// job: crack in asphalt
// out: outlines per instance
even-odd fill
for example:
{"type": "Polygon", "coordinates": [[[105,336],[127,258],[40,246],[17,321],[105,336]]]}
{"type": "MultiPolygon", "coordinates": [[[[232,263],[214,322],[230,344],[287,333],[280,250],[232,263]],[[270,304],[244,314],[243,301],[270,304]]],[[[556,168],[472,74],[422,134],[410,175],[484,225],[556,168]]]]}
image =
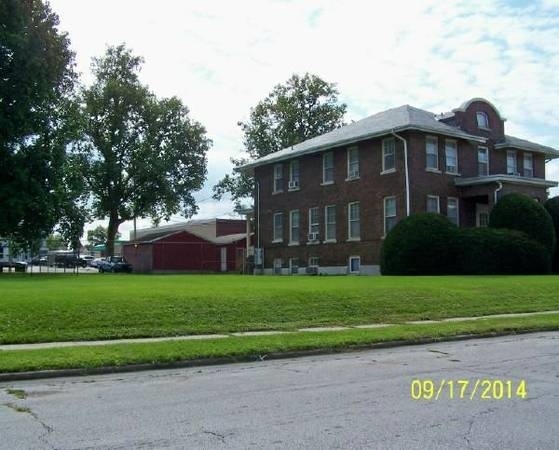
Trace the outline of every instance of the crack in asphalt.
{"type": "Polygon", "coordinates": [[[4,406],[8,407],[17,412],[27,414],[31,417],[40,425],[42,429],[42,433],[38,436],[38,440],[46,446],[44,448],[55,450],[55,447],[48,442],[47,438],[54,430],[53,428],[40,419],[38,415],[28,407],[22,407],[17,405],[13,403],[4,403],[4,406]]]}
{"type": "Polygon", "coordinates": [[[483,410],[473,415],[471,419],[469,420],[469,424],[468,429],[463,437],[463,438],[466,442],[469,450],[474,450],[474,448],[471,442],[470,437],[474,423],[482,416],[495,412],[498,408],[492,407],[487,408],[489,409],[483,410]]]}
{"type": "Polygon", "coordinates": [[[216,437],[222,441],[224,443],[226,443],[226,439],[225,441],[226,436],[219,433],[208,430],[206,430],[202,429],[202,432],[206,434],[209,434],[216,437]]]}

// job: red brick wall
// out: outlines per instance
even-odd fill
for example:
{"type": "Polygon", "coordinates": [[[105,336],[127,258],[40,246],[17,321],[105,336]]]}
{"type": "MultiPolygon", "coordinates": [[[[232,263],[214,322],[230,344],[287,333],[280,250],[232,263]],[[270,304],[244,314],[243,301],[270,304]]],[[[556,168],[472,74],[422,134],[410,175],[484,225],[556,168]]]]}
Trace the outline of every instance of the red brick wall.
{"type": "Polygon", "coordinates": [[[396,140],[396,172],[382,175],[382,138],[362,142],[358,145],[360,158],[360,179],[347,182],[347,147],[334,148],[334,184],[322,186],[322,154],[307,155],[300,158],[300,190],[288,192],[289,170],[288,162],[284,162],[284,193],[273,194],[273,164],[256,168],[255,175],[260,184],[260,204],[261,208],[260,221],[260,242],[266,248],[265,257],[265,267],[271,267],[274,258],[299,258],[301,267],[305,265],[309,256],[319,256],[321,265],[340,265],[340,255],[361,255],[361,264],[377,264],[384,230],[383,215],[383,199],[387,196],[396,196],[398,217],[405,217],[405,198],[403,144],[396,140]],[[324,240],[324,207],[328,205],[336,205],[336,239],[338,244],[307,245],[308,223],[308,209],[319,206],[320,240],[324,240]],[[360,201],[361,242],[347,242],[347,203],[360,201]],[[300,245],[289,247],[289,210],[300,209],[300,245]],[[271,244],[273,227],[272,221],[274,212],[283,212],[284,241],[280,244],[271,244]]]}

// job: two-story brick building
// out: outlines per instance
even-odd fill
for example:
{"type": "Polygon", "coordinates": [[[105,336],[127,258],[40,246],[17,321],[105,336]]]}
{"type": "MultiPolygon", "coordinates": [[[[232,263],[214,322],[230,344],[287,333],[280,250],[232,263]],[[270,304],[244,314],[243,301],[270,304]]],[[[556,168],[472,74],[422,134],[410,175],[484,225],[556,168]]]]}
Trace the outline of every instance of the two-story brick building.
{"type": "Polygon", "coordinates": [[[265,273],[349,273],[372,274],[379,272],[379,256],[384,236],[401,219],[411,214],[428,211],[442,214],[461,227],[486,226],[489,212],[500,196],[512,192],[524,193],[539,201],[547,199],[547,188],[557,186],[557,182],[545,180],[545,162],[559,156],[559,150],[504,134],[505,120],[490,102],[476,97],[451,112],[438,116],[430,112],[407,105],[385,111],[251,162],[241,169],[252,172],[256,181],[255,203],[256,247],[263,249],[263,268],[265,273]]]}

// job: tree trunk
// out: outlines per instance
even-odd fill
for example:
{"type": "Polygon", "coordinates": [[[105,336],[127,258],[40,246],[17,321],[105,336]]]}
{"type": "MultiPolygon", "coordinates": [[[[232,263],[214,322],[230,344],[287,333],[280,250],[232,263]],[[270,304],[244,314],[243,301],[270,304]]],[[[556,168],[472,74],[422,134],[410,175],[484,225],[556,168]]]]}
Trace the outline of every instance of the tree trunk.
{"type": "Polygon", "coordinates": [[[114,249],[115,237],[118,231],[119,226],[121,223],[117,215],[111,215],[109,218],[109,222],[107,232],[107,239],[105,248],[106,252],[106,256],[114,256],[114,249]]]}

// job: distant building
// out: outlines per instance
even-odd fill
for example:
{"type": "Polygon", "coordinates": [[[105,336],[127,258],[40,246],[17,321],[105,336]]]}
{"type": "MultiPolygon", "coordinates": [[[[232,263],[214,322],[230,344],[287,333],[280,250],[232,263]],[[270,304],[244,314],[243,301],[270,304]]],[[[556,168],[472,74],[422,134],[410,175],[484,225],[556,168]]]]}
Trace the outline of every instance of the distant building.
{"type": "Polygon", "coordinates": [[[542,203],[547,197],[547,189],[558,184],[545,178],[545,162],[559,156],[559,150],[505,134],[505,120],[494,105],[484,99],[474,98],[447,114],[439,115],[407,105],[385,111],[253,161],[241,169],[254,175],[256,182],[255,200],[257,255],[263,254],[264,273],[290,273],[373,274],[379,272],[380,253],[384,237],[399,220],[413,213],[426,212],[440,213],[461,227],[486,227],[491,209],[500,196],[513,192],[523,193],[542,203]]]}
{"type": "Polygon", "coordinates": [[[133,266],[134,272],[155,273],[200,272],[244,272],[246,261],[246,241],[247,233],[245,220],[215,219],[208,220],[195,220],[183,223],[145,229],[137,230],[136,239],[123,245],[122,254],[133,266]]]}

